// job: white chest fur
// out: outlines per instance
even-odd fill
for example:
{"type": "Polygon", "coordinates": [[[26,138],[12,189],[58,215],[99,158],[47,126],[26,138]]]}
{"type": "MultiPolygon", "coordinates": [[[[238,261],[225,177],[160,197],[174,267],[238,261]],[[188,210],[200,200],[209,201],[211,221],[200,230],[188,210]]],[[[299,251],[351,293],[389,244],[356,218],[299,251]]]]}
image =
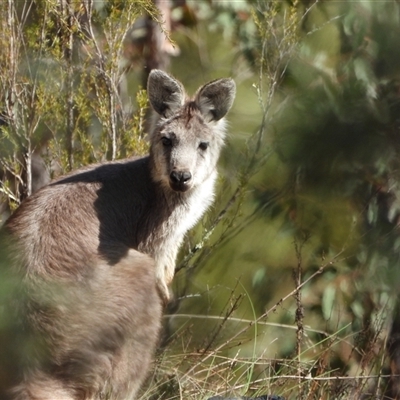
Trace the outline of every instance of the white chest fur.
{"type": "Polygon", "coordinates": [[[176,257],[185,234],[198,222],[213,201],[214,195],[214,184],[216,179],[217,173],[213,172],[208,179],[203,182],[202,185],[194,189],[173,211],[170,217],[163,228],[164,236],[161,246],[153,255],[156,262],[156,275],[159,288],[162,288],[164,298],[168,296],[168,286],[174,277],[176,257]]]}

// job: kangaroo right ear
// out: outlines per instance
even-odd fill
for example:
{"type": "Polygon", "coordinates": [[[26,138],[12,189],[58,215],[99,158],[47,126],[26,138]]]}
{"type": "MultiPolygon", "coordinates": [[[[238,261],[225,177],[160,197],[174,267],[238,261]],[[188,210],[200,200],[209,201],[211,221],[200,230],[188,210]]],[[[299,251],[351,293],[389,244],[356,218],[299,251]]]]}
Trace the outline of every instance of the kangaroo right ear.
{"type": "Polygon", "coordinates": [[[224,117],[232,106],[236,92],[236,86],[234,81],[230,78],[223,78],[210,82],[199,89],[195,99],[196,103],[204,117],[209,121],[217,121],[224,117]]]}
{"type": "Polygon", "coordinates": [[[147,85],[147,91],[150,103],[155,111],[160,115],[166,118],[170,116],[177,109],[183,105],[185,98],[185,93],[182,84],[174,78],[161,70],[154,69],[150,72],[147,85]]]}

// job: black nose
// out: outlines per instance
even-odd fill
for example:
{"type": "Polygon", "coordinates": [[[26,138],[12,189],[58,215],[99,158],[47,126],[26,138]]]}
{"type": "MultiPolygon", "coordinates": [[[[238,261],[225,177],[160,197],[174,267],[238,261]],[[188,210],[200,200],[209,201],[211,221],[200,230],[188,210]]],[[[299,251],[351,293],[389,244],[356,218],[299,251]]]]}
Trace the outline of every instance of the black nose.
{"type": "Polygon", "coordinates": [[[170,179],[173,183],[180,184],[184,184],[188,182],[192,177],[191,173],[188,171],[172,171],[170,175],[170,179]]]}

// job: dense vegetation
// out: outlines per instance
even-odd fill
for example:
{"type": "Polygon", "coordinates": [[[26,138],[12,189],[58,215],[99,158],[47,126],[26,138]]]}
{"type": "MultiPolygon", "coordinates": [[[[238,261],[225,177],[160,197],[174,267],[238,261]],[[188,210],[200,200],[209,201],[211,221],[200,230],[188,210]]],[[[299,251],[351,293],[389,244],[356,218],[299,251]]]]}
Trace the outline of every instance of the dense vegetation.
{"type": "Polygon", "coordinates": [[[146,153],[146,97],[143,89],[149,66],[166,68],[193,90],[209,79],[231,75],[238,84],[237,100],[230,116],[230,133],[220,167],[221,177],[215,206],[191,234],[180,255],[174,287],[175,298],[165,318],[165,332],[154,370],[142,397],[155,399],[202,398],[213,394],[246,395],[271,392],[290,399],[391,398],[387,351],[391,321],[397,326],[396,301],[400,280],[398,223],[400,214],[399,142],[400,7],[397,2],[236,1],[232,2],[186,1],[43,1],[0,2],[0,117],[0,149],[2,221],[42,182],[83,164],[146,153]],[[163,20],[173,42],[168,41],[159,27],[163,20]]]}

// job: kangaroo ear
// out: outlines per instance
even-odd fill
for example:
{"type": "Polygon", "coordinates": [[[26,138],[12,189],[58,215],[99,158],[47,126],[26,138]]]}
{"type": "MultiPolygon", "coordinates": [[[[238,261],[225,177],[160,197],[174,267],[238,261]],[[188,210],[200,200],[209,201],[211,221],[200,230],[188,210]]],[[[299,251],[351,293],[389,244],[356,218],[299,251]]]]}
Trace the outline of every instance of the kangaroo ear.
{"type": "Polygon", "coordinates": [[[210,82],[199,89],[195,99],[196,104],[207,121],[217,121],[224,117],[232,106],[236,92],[236,85],[232,78],[225,78],[210,82]]]}
{"type": "Polygon", "coordinates": [[[148,96],[153,109],[159,114],[164,117],[169,117],[177,109],[183,105],[185,98],[185,93],[182,84],[171,76],[160,70],[155,69],[150,72],[147,85],[148,96]]]}

